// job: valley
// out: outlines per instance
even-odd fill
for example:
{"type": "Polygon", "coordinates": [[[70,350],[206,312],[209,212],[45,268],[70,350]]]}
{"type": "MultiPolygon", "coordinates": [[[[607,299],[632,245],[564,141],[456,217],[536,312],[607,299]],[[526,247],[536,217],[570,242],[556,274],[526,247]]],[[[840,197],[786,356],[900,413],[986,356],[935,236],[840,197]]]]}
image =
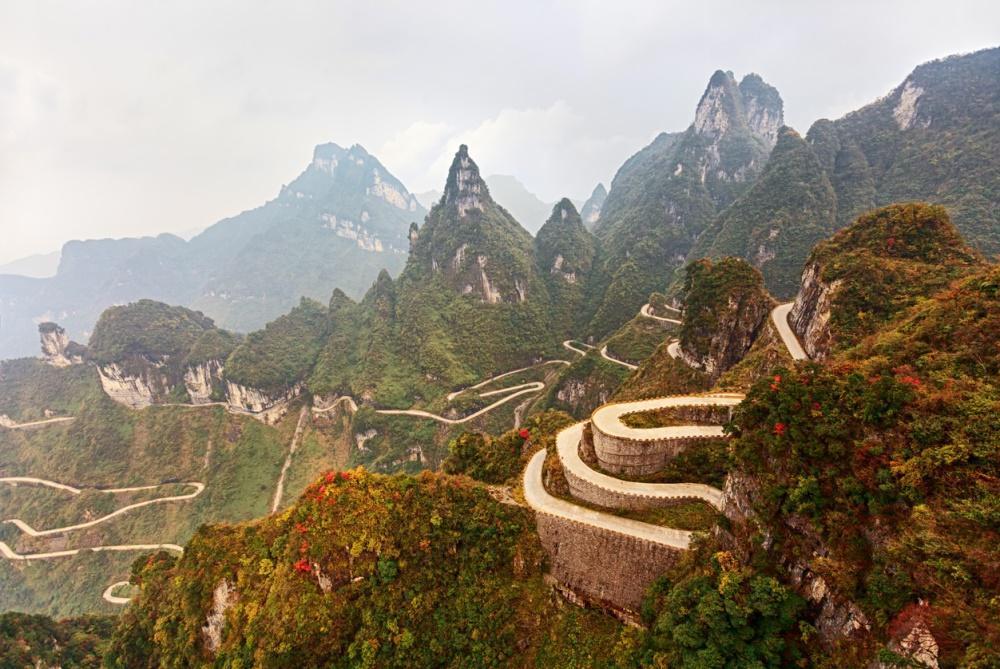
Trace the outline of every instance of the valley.
{"type": "Polygon", "coordinates": [[[213,225],[189,242],[164,238],[68,244],[56,277],[0,282],[0,296],[19,305],[0,350],[21,353],[28,323],[42,354],[0,361],[0,609],[53,617],[52,637],[92,616],[114,616],[101,641],[106,667],[248,666],[863,667],[992,667],[997,644],[997,500],[1000,493],[1000,305],[995,202],[1000,48],[920,64],[891,92],[839,120],[817,120],[803,136],[785,125],[782,96],[758,74],[712,73],[686,129],[662,133],[622,164],[608,190],[600,184],[583,207],[564,197],[530,227],[500,201],[466,144],[459,144],[429,209],[361,145],[320,144],[307,168],[267,204],[213,225]],[[100,276],[125,276],[137,263],[151,268],[147,280],[101,292],[100,276]],[[65,320],[39,320],[36,299],[65,320]]]}

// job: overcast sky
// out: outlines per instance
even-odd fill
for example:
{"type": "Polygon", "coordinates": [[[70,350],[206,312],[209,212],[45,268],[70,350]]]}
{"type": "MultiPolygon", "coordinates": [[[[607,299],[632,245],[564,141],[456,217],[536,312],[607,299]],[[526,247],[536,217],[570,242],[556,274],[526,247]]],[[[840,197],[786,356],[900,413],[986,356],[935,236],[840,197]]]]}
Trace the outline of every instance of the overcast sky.
{"type": "Polygon", "coordinates": [[[662,130],[681,130],[690,124],[697,101],[714,69],[759,73],[784,96],[787,123],[804,132],[816,118],[839,116],[890,91],[921,61],[1000,44],[1000,4],[994,0],[819,2],[617,0],[606,2],[544,0],[382,1],[86,1],[0,0],[0,263],[32,253],[56,250],[67,239],[190,231],[265,202],[304,168],[316,143],[363,144],[414,192],[442,188],[450,156],[465,141],[485,174],[512,173],[543,198],[585,197],[599,180],[608,184],[619,164],[662,130]]]}

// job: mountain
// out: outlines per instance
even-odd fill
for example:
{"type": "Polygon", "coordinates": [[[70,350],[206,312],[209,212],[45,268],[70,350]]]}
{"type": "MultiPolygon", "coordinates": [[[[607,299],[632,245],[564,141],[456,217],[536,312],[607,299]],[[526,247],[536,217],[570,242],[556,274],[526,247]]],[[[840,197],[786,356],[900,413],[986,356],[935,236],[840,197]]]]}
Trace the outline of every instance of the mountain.
{"type": "Polygon", "coordinates": [[[667,285],[671,272],[682,264],[696,241],[718,213],[750,187],[760,173],[782,127],[783,107],[779,93],[755,74],[746,75],[738,84],[731,72],[715,72],[695,110],[695,121],[683,133],[663,134],[623,164],[614,179],[594,231],[605,247],[603,266],[607,287],[589,327],[594,335],[606,334],[637,312],[649,294],[667,285]]]}
{"type": "Polygon", "coordinates": [[[0,265],[0,276],[9,274],[35,278],[44,278],[53,276],[57,272],[61,254],[58,250],[50,253],[40,254],[35,254],[0,265]]]}
{"type": "Polygon", "coordinates": [[[807,259],[801,283],[789,321],[810,357],[821,358],[838,349],[846,348],[891,320],[910,305],[945,288],[952,282],[981,266],[983,260],[968,247],[943,207],[915,203],[892,205],[862,215],[850,226],[816,246],[807,259]]]}
{"type": "Polygon", "coordinates": [[[325,301],[336,286],[359,298],[383,268],[398,274],[406,261],[409,223],[422,219],[425,211],[403,185],[359,145],[346,149],[331,143],[317,146],[310,165],[274,199],[259,207],[215,224],[187,242],[174,235],[114,240],[73,241],[64,245],[57,275],[43,279],[0,275],[0,306],[4,329],[0,330],[0,358],[30,354],[35,348],[35,324],[40,321],[58,321],[76,340],[85,340],[103,309],[145,298],[198,308],[226,328],[250,332],[288,310],[304,296],[325,301]]]}
{"type": "Polygon", "coordinates": [[[451,166],[441,201],[430,212],[423,227],[411,229],[411,253],[397,283],[396,319],[401,329],[401,344],[409,353],[410,361],[435,378],[461,378],[461,370],[473,371],[477,374],[513,368],[548,349],[553,339],[548,311],[549,296],[535,261],[533,238],[509,213],[494,200],[466,146],[461,145],[451,166]]]}
{"type": "MultiPolygon", "coordinates": [[[[527,230],[534,236],[544,223],[552,209],[557,203],[545,202],[532,192],[514,176],[494,174],[484,178],[494,200],[503,207],[527,230]]],[[[441,191],[431,190],[415,196],[428,210],[441,199],[441,191]]]]}
{"type": "Polygon", "coordinates": [[[762,272],[767,290],[780,297],[790,297],[797,288],[803,260],[813,246],[836,230],[836,196],[828,177],[808,143],[792,129],[785,127],[779,131],[778,140],[758,181],[719,216],[703,233],[690,253],[690,258],[734,256],[746,259],[762,272]]]}
{"type": "Polygon", "coordinates": [[[593,275],[591,271],[597,252],[597,241],[585,227],[582,218],[570,200],[565,198],[553,207],[550,217],[538,232],[534,240],[536,261],[545,278],[553,310],[552,321],[555,326],[562,326],[560,336],[573,337],[580,331],[582,317],[586,312],[585,302],[593,275]]]}
{"type": "Polygon", "coordinates": [[[958,229],[972,245],[989,256],[1000,252],[1000,213],[995,205],[1000,195],[1000,119],[1000,47],[952,57],[919,65],[899,86],[880,99],[836,121],[818,120],[806,136],[830,178],[838,198],[837,221],[844,226],[866,210],[893,202],[913,200],[931,201],[947,207],[958,229]]]}
{"type": "Polygon", "coordinates": [[[879,100],[836,121],[820,120],[813,124],[804,141],[791,129],[783,129],[759,182],[724,211],[704,233],[688,257],[738,255],[762,270],[769,290],[782,298],[795,294],[798,275],[813,244],[876,206],[907,200],[930,201],[947,207],[957,228],[974,247],[988,255],[1000,253],[1000,217],[995,206],[1000,190],[1000,164],[996,159],[1000,144],[1000,49],[990,49],[967,55],[955,56],[918,66],[899,86],[879,100]]]}
{"type": "Polygon", "coordinates": [[[607,191],[603,183],[599,183],[595,188],[580,210],[580,214],[584,223],[588,230],[593,230],[600,217],[602,207],[607,196],[607,191]]]}

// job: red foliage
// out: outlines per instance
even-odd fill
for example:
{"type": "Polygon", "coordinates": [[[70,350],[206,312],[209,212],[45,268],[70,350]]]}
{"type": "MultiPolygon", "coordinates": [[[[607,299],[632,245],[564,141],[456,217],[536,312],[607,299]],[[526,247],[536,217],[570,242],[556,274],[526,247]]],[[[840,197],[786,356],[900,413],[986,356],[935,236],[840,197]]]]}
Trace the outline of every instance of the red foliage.
{"type": "Polygon", "coordinates": [[[335,472],[330,471],[332,472],[327,472],[324,478],[325,483],[333,483],[335,479],[336,475],[335,472]]]}
{"type": "Polygon", "coordinates": [[[779,436],[783,435],[786,431],[788,427],[783,423],[779,422],[774,425],[773,429],[773,433],[779,436]]]}
{"type": "Polygon", "coordinates": [[[312,574],[312,568],[308,559],[306,558],[302,558],[295,563],[294,564],[294,568],[297,573],[312,574]]]}
{"type": "Polygon", "coordinates": [[[521,438],[525,440],[529,439],[530,435],[529,429],[521,428],[518,433],[521,438]]]}
{"type": "Polygon", "coordinates": [[[308,530],[308,525],[304,523],[298,522],[295,525],[295,530],[301,534],[305,534],[308,530]]]}
{"type": "Polygon", "coordinates": [[[350,472],[342,471],[339,474],[340,479],[343,480],[351,480],[352,476],[350,472]]]}

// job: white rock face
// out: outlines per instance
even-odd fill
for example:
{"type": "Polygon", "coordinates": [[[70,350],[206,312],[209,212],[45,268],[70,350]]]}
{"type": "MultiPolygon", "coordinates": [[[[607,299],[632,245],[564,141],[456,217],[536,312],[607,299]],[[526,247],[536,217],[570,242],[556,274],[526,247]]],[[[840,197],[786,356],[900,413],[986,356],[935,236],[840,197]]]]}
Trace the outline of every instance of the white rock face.
{"type": "Polygon", "coordinates": [[[374,184],[368,188],[368,192],[373,195],[382,199],[394,207],[404,210],[410,210],[410,199],[390,184],[383,181],[378,170],[374,168],[373,173],[374,184]]]}
{"type": "Polygon", "coordinates": [[[577,283],[577,278],[575,272],[567,272],[562,270],[564,263],[564,257],[560,254],[554,259],[552,268],[550,270],[550,274],[555,275],[560,277],[568,283],[573,284],[577,283]]]}
{"type": "Polygon", "coordinates": [[[356,445],[358,450],[363,452],[367,451],[366,443],[370,440],[378,435],[377,429],[370,429],[362,433],[354,434],[356,445]]]}
{"type": "Polygon", "coordinates": [[[926,127],[930,125],[930,119],[919,120],[918,115],[918,103],[925,90],[908,79],[904,84],[899,100],[893,111],[893,116],[900,130],[907,130],[917,126],[926,127]]]}
{"type": "Polygon", "coordinates": [[[211,403],[214,383],[222,381],[223,364],[215,359],[199,365],[190,366],[185,370],[184,379],[185,386],[192,403],[196,405],[211,403]]]}
{"type": "Polygon", "coordinates": [[[209,652],[214,653],[221,647],[222,635],[225,623],[225,612],[238,600],[235,590],[224,578],[213,591],[213,603],[205,624],[201,629],[205,647],[209,652]]]}
{"type": "Polygon", "coordinates": [[[724,108],[724,101],[725,91],[723,87],[716,85],[708,89],[697,107],[694,124],[694,129],[698,134],[713,137],[717,137],[725,133],[729,126],[729,118],[724,108]]]}
{"type": "Polygon", "coordinates": [[[930,669],[939,669],[939,647],[929,628],[923,621],[918,620],[910,630],[906,636],[897,643],[890,644],[891,649],[920,666],[930,669]]]}
{"type": "Polygon", "coordinates": [[[750,130],[757,136],[765,140],[772,149],[776,143],[779,131],[783,124],[783,115],[764,105],[755,97],[751,97],[744,102],[747,119],[750,130]]]}
{"type": "Polygon", "coordinates": [[[459,216],[463,217],[471,210],[484,210],[481,198],[482,184],[477,171],[473,169],[474,163],[465,155],[460,160],[460,169],[456,172],[457,190],[455,201],[459,216]]]}
{"type": "Polygon", "coordinates": [[[333,157],[327,158],[316,157],[313,161],[313,165],[315,168],[332,176],[334,173],[338,164],[337,159],[333,157]]]}
{"type": "Polygon", "coordinates": [[[134,376],[128,375],[116,362],[97,367],[102,387],[107,395],[114,401],[134,409],[141,409],[151,405],[156,397],[168,392],[169,388],[166,379],[156,371],[156,367],[146,371],[143,375],[134,376]]]}
{"type": "Polygon", "coordinates": [[[300,394],[302,390],[302,384],[297,384],[285,392],[277,395],[270,395],[256,388],[249,387],[226,380],[226,400],[231,410],[240,413],[247,413],[267,424],[276,424],[287,412],[289,402],[300,394]]]}
{"type": "Polygon", "coordinates": [[[67,351],[70,341],[62,327],[56,326],[54,330],[40,331],[40,339],[42,358],[46,363],[58,367],[65,367],[82,362],[82,357],[78,355],[68,355],[67,351]]]}
{"type": "MultiPolygon", "coordinates": [[[[359,248],[373,252],[381,252],[385,249],[382,241],[373,235],[362,225],[349,219],[339,218],[334,214],[324,213],[319,216],[324,223],[323,227],[332,231],[339,237],[354,240],[359,248]]],[[[367,220],[367,212],[362,212],[362,219],[367,220]]]]}
{"type": "Polygon", "coordinates": [[[496,304],[502,302],[502,296],[499,290],[493,286],[485,270],[488,260],[487,256],[483,255],[477,255],[477,262],[479,267],[482,296],[483,301],[490,304],[496,304]]]}
{"type": "Polygon", "coordinates": [[[806,352],[812,359],[823,359],[829,352],[832,345],[829,323],[833,299],[843,280],[838,280],[826,285],[820,278],[821,270],[819,264],[814,262],[808,265],[803,272],[801,286],[789,316],[789,324],[801,341],[806,352]]]}

